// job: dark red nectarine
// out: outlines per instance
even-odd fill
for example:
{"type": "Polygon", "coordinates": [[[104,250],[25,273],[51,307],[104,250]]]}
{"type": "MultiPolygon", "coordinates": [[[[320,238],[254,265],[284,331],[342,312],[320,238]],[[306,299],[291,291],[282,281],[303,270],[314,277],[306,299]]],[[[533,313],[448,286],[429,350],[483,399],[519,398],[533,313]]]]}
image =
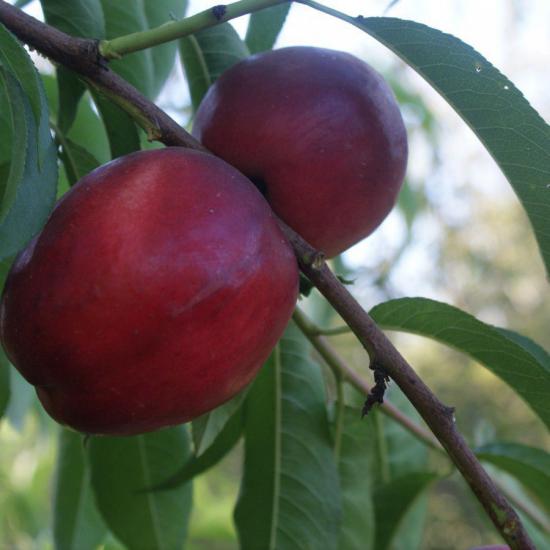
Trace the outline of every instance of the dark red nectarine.
{"type": "Polygon", "coordinates": [[[1,306],[0,333],[7,355],[28,381],[35,385],[40,399],[54,419],[86,433],[133,434],[187,421],[223,403],[249,383],[280,337],[296,302],[298,273],[295,259],[263,197],[249,181],[221,159],[177,147],[132,154],[101,167],[82,179],[58,204],[44,228],[16,260],[6,284],[1,306]]]}
{"type": "Polygon", "coordinates": [[[346,53],[310,47],[291,47],[255,55],[231,67],[211,87],[198,109],[193,131],[206,147],[239,169],[261,188],[276,213],[310,243],[333,256],[370,234],[382,221],[393,207],[404,177],[407,157],[407,135],[393,92],[380,75],[364,62],[346,53]]]}

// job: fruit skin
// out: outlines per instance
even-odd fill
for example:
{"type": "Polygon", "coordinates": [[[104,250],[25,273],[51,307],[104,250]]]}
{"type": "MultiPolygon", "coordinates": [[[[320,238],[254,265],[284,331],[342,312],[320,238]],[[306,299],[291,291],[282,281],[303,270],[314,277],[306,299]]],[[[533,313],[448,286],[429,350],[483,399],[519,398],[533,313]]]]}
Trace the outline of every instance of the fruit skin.
{"type": "Polygon", "coordinates": [[[210,89],[198,109],[192,133],[208,148],[265,188],[265,194],[275,212],[311,244],[333,257],[373,232],[392,209],[404,177],[407,159],[407,135],[394,94],[382,77],[364,62],[346,53],[311,47],[290,47],[255,55],[233,66],[220,77],[210,89]]]}
{"type": "Polygon", "coordinates": [[[298,277],[295,257],[279,229],[267,203],[252,184],[225,162],[212,156],[179,148],[135,153],[112,162],[87,175],[59,202],[41,233],[19,254],[6,283],[0,311],[0,336],[9,358],[29,382],[35,385],[42,404],[57,421],[87,433],[126,435],[144,432],[189,420],[225,402],[250,382],[280,337],[291,315],[297,295],[298,277]]]}

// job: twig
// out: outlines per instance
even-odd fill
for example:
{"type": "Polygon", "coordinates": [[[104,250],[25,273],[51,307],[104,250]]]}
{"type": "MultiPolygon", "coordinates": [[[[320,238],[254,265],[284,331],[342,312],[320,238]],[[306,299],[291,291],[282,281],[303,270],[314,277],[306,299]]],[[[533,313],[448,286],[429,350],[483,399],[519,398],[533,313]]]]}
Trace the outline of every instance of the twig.
{"type": "MultiPolygon", "coordinates": [[[[336,350],[332,347],[324,336],[319,335],[317,327],[305,314],[301,309],[296,308],[293,317],[294,321],[318,353],[335,374],[335,376],[340,376],[357,390],[366,396],[370,393],[372,389],[368,383],[340,357],[336,350]]],[[[443,448],[433,434],[413,421],[390,402],[386,400],[380,406],[380,411],[392,418],[422,442],[435,450],[446,454],[443,448]]]]}
{"type": "MultiPolygon", "coordinates": [[[[372,387],[354,370],[345,362],[334,348],[323,335],[318,326],[311,321],[300,308],[296,308],[293,317],[294,321],[319,355],[337,376],[342,378],[365,396],[369,395],[372,387]]],[[[447,454],[433,434],[412,420],[388,400],[384,400],[378,409],[398,423],[421,442],[449,458],[447,454]]],[[[545,532],[550,532],[550,525],[544,516],[539,513],[535,508],[509,491],[498,479],[493,479],[495,483],[516,508],[525,514],[545,532]]]]}
{"type": "Polygon", "coordinates": [[[228,4],[215,6],[196,14],[183,19],[169,22],[155,28],[118,37],[100,42],[99,47],[100,53],[107,59],[119,58],[124,55],[186,36],[201,30],[261,9],[290,1],[288,0],[241,0],[228,4]]]}
{"type": "Polygon", "coordinates": [[[383,367],[411,402],[435,435],[482,505],[495,526],[512,549],[531,549],[535,548],[516,513],[479,462],[471,449],[456,428],[453,408],[445,406],[437,398],[374,322],[332,272],[317,251],[284,224],[282,225],[294,249],[302,272],[306,275],[331,304],[353,331],[373,361],[383,367]]]}
{"type": "MultiPolygon", "coordinates": [[[[373,360],[382,366],[399,386],[421,415],[443,446],[483,506],[499,532],[513,549],[535,549],[524,529],[518,516],[487,474],[455,427],[452,409],[443,405],[428,388],[388,339],[330,270],[324,261],[324,255],[313,248],[284,223],[280,222],[281,227],[295,251],[301,270],[315,285],[348,324],[373,360]]],[[[0,21],[23,41],[58,63],[62,64],[85,77],[126,110],[153,136],[165,144],[204,149],[191,136],[165,113],[105,66],[95,41],[73,38],[40,22],[4,1],[0,0],[0,21]]]]}

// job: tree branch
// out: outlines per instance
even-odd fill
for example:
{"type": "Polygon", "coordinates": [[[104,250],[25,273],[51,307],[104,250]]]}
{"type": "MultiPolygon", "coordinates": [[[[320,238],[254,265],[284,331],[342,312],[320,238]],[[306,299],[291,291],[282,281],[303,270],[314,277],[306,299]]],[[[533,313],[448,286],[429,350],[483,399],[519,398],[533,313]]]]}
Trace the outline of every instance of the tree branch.
{"type": "MultiPolygon", "coordinates": [[[[370,393],[371,388],[367,382],[343,360],[333,347],[329,344],[325,337],[319,334],[318,327],[297,307],[293,316],[294,321],[318,353],[335,374],[346,381],[362,394],[366,396],[370,393]]],[[[431,432],[418,425],[386,399],[380,406],[380,410],[398,423],[424,443],[436,451],[446,453],[441,445],[431,432]]]]}
{"type": "MultiPolygon", "coordinates": [[[[337,376],[344,380],[365,396],[369,395],[371,387],[361,376],[346,363],[325,337],[327,333],[314,324],[300,309],[296,308],[293,317],[294,321],[319,355],[337,376]]],[[[388,400],[384,400],[380,407],[380,411],[387,415],[422,442],[434,450],[444,454],[448,458],[447,453],[433,434],[412,420],[388,400]]],[[[541,530],[550,532],[550,525],[544,516],[539,513],[535,508],[512,493],[501,483],[496,479],[492,480],[514,506],[530,518],[541,530]]],[[[341,334],[340,330],[337,334],[341,334]]]]}
{"type": "Polygon", "coordinates": [[[241,0],[230,4],[215,6],[201,12],[178,21],[172,21],[155,28],[118,37],[100,42],[99,47],[100,53],[107,59],[119,58],[126,54],[154,46],[189,35],[201,30],[261,9],[290,1],[288,0],[241,0]]]}
{"type": "MultiPolygon", "coordinates": [[[[325,263],[323,254],[313,248],[281,221],[281,227],[293,248],[302,271],[328,300],[350,327],[364,347],[371,358],[384,368],[405,394],[441,443],[483,506],[499,532],[513,549],[535,549],[515,512],[482,467],[455,427],[453,409],[442,404],[429,389],[383,333],[333,274],[325,263]]],[[[0,21],[23,41],[53,60],[77,72],[123,108],[141,124],[150,135],[167,145],[176,145],[204,150],[202,146],[165,113],[107,67],[95,41],[71,37],[40,22],[4,1],[0,0],[0,21]]]]}

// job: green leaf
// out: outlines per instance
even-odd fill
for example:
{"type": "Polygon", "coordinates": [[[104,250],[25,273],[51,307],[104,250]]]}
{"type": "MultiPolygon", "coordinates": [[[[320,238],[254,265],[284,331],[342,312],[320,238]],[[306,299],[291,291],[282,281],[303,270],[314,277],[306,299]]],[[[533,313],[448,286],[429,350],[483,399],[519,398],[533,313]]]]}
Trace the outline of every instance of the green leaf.
{"type": "Polygon", "coordinates": [[[128,154],[141,149],[138,128],[130,116],[117,106],[97,93],[92,92],[94,100],[103,121],[108,138],[111,152],[111,157],[114,159],[128,154]]]}
{"type": "Polygon", "coordinates": [[[64,67],[58,66],[56,69],[59,94],[58,116],[57,123],[60,129],[64,132],[68,132],[74,122],[78,108],[79,103],[87,88],[80,79],[73,73],[64,67]]]}
{"type": "Polygon", "coordinates": [[[415,549],[422,550],[422,544],[424,536],[424,529],[427,523],[428,503],[429,493],[425,490],[412,501],[397,525],[391,539],[391,550],[413,550],[415,549]]]}
{"type": "Polygon", "coordinates": [[[290,326],[252,386],[245,403],[245,448],[244,471],[239,498],[235,512],[235,519],[242,550],[275,549],[279,550],[321,548],[328,550],[336,548],[340,515],[340,497],[337,473],[326,414],[324,384],[320,368],[308,359],[309,346],[294,326],[290,326]]]}
{"type": "Polygon", "coordinates": [[[221,432],[219,432],[214,440],[199,457],[193,456],[187,461],[181,469],[168,479],[153,487],[152,490],[163,490],[177,487],[185,483],[204,472],[215,465],[231,451],[240,439],[243,429],[243,419],[242,408],[238,408],[233,415],[225,424],[221,432]]]}
{"type": "Polygon", "coordinates": [[[107,530],[95,506],[90,479],[90,471],[85,459],[84,442],[82,435],[63,428],[59,435],[58,452],[54,490],[54,541],[56,550],[94,550],[104,540],[107,530]]]}
{"type": "MultiPolygon", "coordinates": [[[[13,138],[12,133],[12,120],[11,111],[7,105],[7,99],[2,81],[0,78],[0,135],[3,137],[0,140],[0,162],[4,167],[7,166],[8,168],[11,161],[12,149],[12,142],[13,138]]],[[[9,170],[5,174],[5,169],[4,171],[0,183],[5,187],[9,170]]],[[[0,188],[0,201],[4,195],[3,188],[0,188]]]]}
{"type": "Polygon", "coordinates": [[[33,386],[29,384],[15,368],[10,367],[10,373],[9,377],[10,385],[10,399],[6,410],[5,415],[12,427],[20,433],[24,428],[26,417],[32,405],[36,399],[36,395],[33,386]]]}
{"type": "MultiPolygon", "coordinates": [[[[149,29],[169,21],[173,17],[180,18],[184,15],[187,3],[185,0],[157,0],[153,1],[141,0],[101,0],[104,15],[106,36],[107,39],[149,29]]],[[[177,46],[174,41],[163,45],[130,54],[121,59],[111,62],[110,67],[150,98],[154,99],[162,87],[174,63],[177,46]]]]}
{"type": "Polygon", "coordinates": [[[123,544],[131,550],[170,549],[180,548],[185,540],[191,508],[192,490],[190,483],[169,491],[151,492],[144,490],[162,482],[182,464],[190,454],[189,438],[185,426],[179,426],[142,435],[129,437],[95,437],[88,443],[93,485],[98,507],[107,525],[123,544]]]}
{"type": "Polygon", "coordinates": [[[32,61],[26,51],[17,39],[0,23],[0,65],[7,72],[11,74],[21,87],[30,105],[34,118],[34,124],[38,127],[43,119],[42,114],[43,105],[42,98],[42,89],[39,76],[32,61]]]}
{"type": "Polygon", "coordinates": [[[99,162],[85,149],[69,139],[62,136],[62,134],[58,134],[62,149],[61,155],[65,168],[68,180],[70,185],[74,185],[77,181],[99,166],[99,162]]]}
{"type": "MultiPolygon", "coordinates": [[[[99,0],[76,0],[69,2],[62,0],[41,0],[44,15],[47,23],[70,35],[79,37],[101,39],[105,37],[105,27],[102,7],[99,0]]],[[[56,69],[59,98],[57,126],[65,133],[70,129],[76,115],[79,102],[86,88],[76,74],[59,65],[56,69]]]]}
{"type": "MultiPolygon", "coordinates": [[[[425,445],[409,432],[391,418],[378,413],[377,419],[378,439],[376,447],[378,454],[378,476],[374,494],[375,506],[381,506],[375,502],[385,490],[385,486],[410,475],[415,476],[420,473],[432,475],[428,470],[428,451],[425,445]]],[[[396,550],[412,550],[421,546],[427,515],[427,504],[426,495],[421,494],[407,503],[397,521],[387,525],[387,536],[391,537],[391,549],[396,550]]],[[[391,385],[386,395],[393,405],[415,422],[421,422],[420,417],[412,405],[397,386],[391,385]]]]}
{"type": "Polygon", "coordinates": [[[3,416],[7,408],[10,397],[10,370],[9,363],[1,346],[0,347],[0,417],[3,416]]]}
{"type": "Polygon", "coordinates": [[[523,524],[533,543],[535,548],[539,549],[543,549],[550,548],[550,531],[547,529],[543,529],[538,523],[536,524],[525,514],[518,510],[518,514],[523,524]]]}
{"type": "Polygon", "coordinates": [[[192,100],[193,110],[197,109],[208,89],[223,72],[236,63],[249,55],[248,49],[235,30],[229,23],[223,23],[184,38],[180,40],[180,54],[187,80],[192,100]]]}
{"type": "MultiPolygon", "coordinates": [[[[79,103],[75,119],[73,124],[68,132],[62,132],[64,136],[85,149],[102,164],[108,162],[111,158],[109,144],[104,125],[97,114],[92,108],[91,96],[87,92],[79,103]]],[[[41,74],[47,97],[51,115],[54,119],[58,117],[58,100],[57,79],[51,76],[41,74]]]]}
{"type": "Polygon", "coordinates": [[[423,298],[403,298],[381,304],[372,309],[370,313],[376,322],[386,329],[409,332],[432,338],[468,355],[490,370],[513,388],[531,407],[548,427],[550,425],[550,360],[541,361],[542,348],[538,347],[539,354],[521,344],[519,338],[511,339],[508,333],[478,320],[472,316],[450,305],[423,298]]]}
{"type": "Polygon", "coordinates": [[[375,523],[372,490],[376,483],[377,470],[376,465],[378,459],[376,450],[377,438],[377,428],[376,424],[378,412],[374,411],[362,420],[360,414],[361,406],[357,407],[345,407],[344,412],[343,427],[339,460],[338,464],[342,499],[342,518],[338,546],[338,550],[374,550],[375,523]]]}
{"type": "Polygon", "coordinates": [[[47,23],[72,36],[79,37],[100,39],[104,37],[105,33],[105,26],[103,12],[100,0],[72,0],[68,2],[65,0],[41,0],[44,16],[47,23]]]}
{"type": "MultiPolygon", "coordinates": [[[[151,59],[153,74],[153,81],[152,86],[155,97],[165,82],[174,66],[178,46],[176,41],[173,41],[154,47],[150,49],[151,59]]],[[[155,0],[154,2],[143,0],[144,7],[148,28],[152,28],[157,27],[171,20],[183,18],[186,12],[188,2],[185,0],[155,0]]]]}
{"type": "MultiPolygon", "coordinates": [[[[380,458],[387,463],[387,479],[391,480],[409,473],[426,470],[428,461],[428,452],[427,447],[408,431],[395,421],[387,416],[379,415],[381,432],[380,437],[385,438],[378,444],[385,447],[380,451],[386,455],[380,458]]],[[[422,422],[421,417],[399,388],[395,385],[391,385],[386,394],[391,403],[409,418],[418,423],[422,422]]]]}
{"type": "Polygon", "coordinates": [[[208,413],[203,415],[192,421],[192,434],[195,451],[195,456],[199,456],[204,453],[222,431],[230,419],[234,417],[238,409],[240,409],[246,396],[248,388],[246,388],[231,399],[231,400],[208,413]]]}
{"type": "Polygon", "coordinates": [[[57,184],[57,159],[55,145],[49,132],[48,109],[42,85],[39,85],[40,103],[40,123],[37,127],[31,108],[31,105],[23,89],[10,72],[0,68],[0,101],[8,106],[11,116],[12,131],[11,156],[10,169],[4,193],[0,218],[0,260],[16,254],[41,229],[54,204],[57,184]]]}
{"type": "Polygon", "coordinates": [[[531,493],[537,497],[550,514],[550,455],[544,450],[516,443],[492,443],[476,449],[476,453],[479,459],[490,463],[513,476],[525,486],[531,493]]]}
{"type": "Polygon", "coordinates": [[[550,127],[531,106],[518,89],[503,75],[474,49],[457,38],[416,22],[389,18],[346,18],[351,22],[368,33],[391,49],[431,84],[459,114],[479,138],[504,173],[523,205],[532,224],[548,273],[550,273],[550,194],[548,186],[550,182],[550,127]]]}
{"type": "MultiPolygon", "coordinates": [[[[345,402],[353,404],[353,408],[346,405],[339,468],[343,510],[339,546],[339,550],[360,550],[379,549],[375,544],[376,524],[374,514],[374,495],[385,485],[410,474],[426,472],[428,461],[428,453],[426,447],[415,437],[392,419],[385,416],[375,409],[365,418],[361,419],[360,412],[365,398],[354,391],[349,393],[345,402]]],[[[399,521],[394,523],[391,534],[392,548],[401,548],[411,550],[420,546],[426,517],[426,502],[423,497],[409,503],[399,521]]],[[[392,384],[387,392],[387,396],[395,406],[412,419],[419,421],[418,414],[399,389],[392,384]]]]}
{"type": "Polygon", "coordinates": [[[245,41],[251,53],[256,53],[272,49],[279,34],[284,24],[291,5],[289,2],[252,13],[249,22],[246,34],[245,41]]]}
{"type": "Polygon", "coordinates": [[[379,487],[375,493],[376,541],[375,546],[376,550],[384,550],[391,547],[392,538],[399,529],[400,524],[405,518],[416,500],[438,476],[434,473],[424,472],[412,472],[395,478],[391,481],[379,487]]]}

